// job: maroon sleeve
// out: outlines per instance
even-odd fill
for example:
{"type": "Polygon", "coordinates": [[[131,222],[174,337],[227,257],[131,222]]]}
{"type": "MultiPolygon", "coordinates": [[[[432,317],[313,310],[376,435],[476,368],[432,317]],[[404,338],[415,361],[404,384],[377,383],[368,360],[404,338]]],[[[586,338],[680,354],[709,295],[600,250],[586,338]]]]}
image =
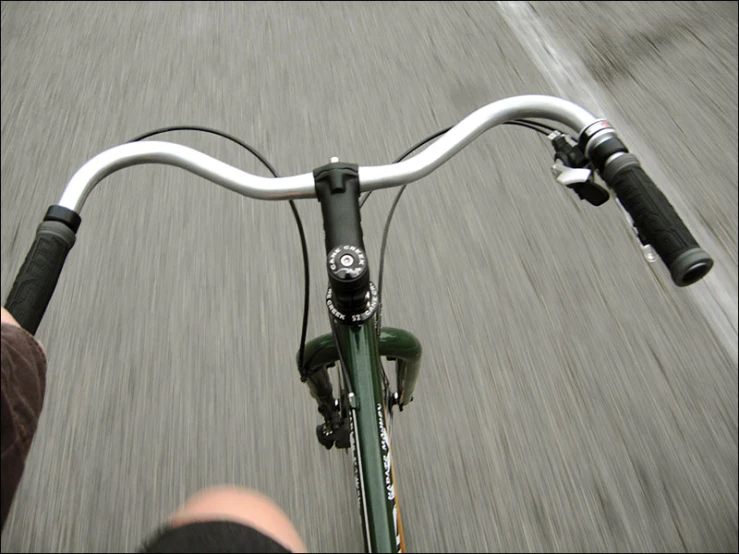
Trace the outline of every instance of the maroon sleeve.
{"type": "Polygon", "coordinates": [[[42,408],[45,389],[46,361],[44,352],[34,337],[22,329],[8,324],[1,324],[1,343],[2,405],[1,420],[2,432],[0,436],[1,446],[1,482],[2,526],[4,526],[14,495],[22,475],[26,459],[42,408]]]}

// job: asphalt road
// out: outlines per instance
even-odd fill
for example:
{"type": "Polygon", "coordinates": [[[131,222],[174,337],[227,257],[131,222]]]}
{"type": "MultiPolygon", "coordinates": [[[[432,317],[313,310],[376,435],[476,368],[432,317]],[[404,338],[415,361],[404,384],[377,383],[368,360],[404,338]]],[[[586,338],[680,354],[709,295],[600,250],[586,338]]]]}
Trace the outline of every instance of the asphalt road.
{"type": "MultiPolygon", "coordinates": [[[[364,164],[388,162],[414,142],[491,101],[521,93],[564,94],[613,120],[719,263],[710,277],[689,290],[672,287],[661,265],[646,265],[615,203],[597,209],[577,203],[551,179],[549,147],[535,134],[515,128],[493,130],[428,179],[410,188],[396,214],[387,259],[385,323],[414,331],[426,347],[415,403],[394,422],[394,447],[407,542],[411,551],[737,551],[737,3],[522,3],[420,3],[2,2],[2,294],[4,300],[46,207],[57,201],[69,176],[92,155],[157,126],[187,123],[223,128],[256,146],[285,174],[305,172],[334,156],[364,164]]],[[[85,206],[80,234],[38,335],[48,350],[47,401],[23,480],[2,536],[2,551],[132,551],[189,495],[208,484],[233,483],[257,488],[273,497],[293,519],[312,551],[348,551],[362,548],[348,453],[323,451],[313,436],[318,415],[294,368],[301,308],[301,257],[288,206],[242,198],[176,169],[139,167],[115,174],[97,189],[85,206]]],[[[318,203],[301,201],[313,260],[311,334],[327,332],[318,203]]],[[[216,138],[180,133],[169,137],[251,171],[265,174],[249,155],[216,138]]],[[[371,260],[377,263],[381,229],[393,193],[374,194],[363,213],[371,260]]]]}

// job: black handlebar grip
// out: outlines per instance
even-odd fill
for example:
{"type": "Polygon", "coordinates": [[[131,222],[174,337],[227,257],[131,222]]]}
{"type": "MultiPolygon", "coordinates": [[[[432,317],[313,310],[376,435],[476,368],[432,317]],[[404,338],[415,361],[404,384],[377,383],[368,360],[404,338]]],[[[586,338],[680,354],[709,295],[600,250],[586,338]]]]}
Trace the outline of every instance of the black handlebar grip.
{"type": "Polygon", "coordinates": [[[30,333],[35,334],[54,291],[67,256],[75,241],[75,232],[66,224],[59,221],[43,221],[38,228],[34,242],[15,280],[6,302],[5,307],[22,327],[30,333]]]}
{"type": "Polygon", "coordinates": [[[652,246],[659,255],[669,270],[673,281],[676,285],[682,287],[690,285],[702,279],[710,270],[714,263],[712,259],[699,245],[665,196],[645,172],[634,155],[629,153],[625,153],[606,163],[603,173],[604,180],[612,188],[622,205],[631,216],[642,241],[652,246]]]}

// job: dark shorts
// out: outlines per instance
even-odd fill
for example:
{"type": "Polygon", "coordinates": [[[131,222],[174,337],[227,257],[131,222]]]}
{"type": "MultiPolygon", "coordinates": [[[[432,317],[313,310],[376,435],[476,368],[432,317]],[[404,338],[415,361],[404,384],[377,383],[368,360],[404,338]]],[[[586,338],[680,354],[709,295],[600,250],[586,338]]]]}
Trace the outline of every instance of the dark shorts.
{"type": "Polygon", "coordinates": [[[153,539],[149,540],[139,552],[148,553],[286,553],[291,552],[272,539],[250,527],[238,523],[222,521],[209,521],[190,524],[174,528],[164,527],[153,539]]]}

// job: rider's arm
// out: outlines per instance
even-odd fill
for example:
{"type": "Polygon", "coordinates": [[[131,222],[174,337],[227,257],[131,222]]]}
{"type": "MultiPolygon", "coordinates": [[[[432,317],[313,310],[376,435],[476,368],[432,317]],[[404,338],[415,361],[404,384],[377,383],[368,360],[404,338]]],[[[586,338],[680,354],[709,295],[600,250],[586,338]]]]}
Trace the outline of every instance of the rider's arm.
{"type": "Polygon", "coordinates": [[[46,357],[40,343],[30,334],[20,327],[12,316],[2,307],[1,342],[2,400],[1,427],[1,485],[2,523],[3,528],[15,493],[23,472],[26,458],[36,429],[44,398],[46,369],[46,357]]]}

